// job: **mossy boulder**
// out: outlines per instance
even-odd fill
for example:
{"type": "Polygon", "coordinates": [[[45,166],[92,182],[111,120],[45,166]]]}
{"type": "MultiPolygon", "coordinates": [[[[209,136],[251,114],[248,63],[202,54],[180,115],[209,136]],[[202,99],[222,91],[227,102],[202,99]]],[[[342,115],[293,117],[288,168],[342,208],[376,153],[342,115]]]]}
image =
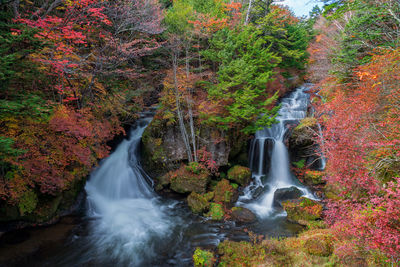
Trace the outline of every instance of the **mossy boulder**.
{"type": "Polygon", "coordinates": [[[251,179],[252,174],[250,169],[246,167],[237,165],[228,170],[227,177],[227,178],[232,181],[242,186],[244,186],[248,185],[251,179]]]}
{"type": "Polygon", "coordinates": [[[210,205],[206,197],[195,192],[193,192],[188,196],[187,201],[189,206],[193,213],[200,214],[201,214],[207,211],[210,205]]]}
{"type": "Polygon", "coordinates": [[[6,224],[10,229],[28,227],[34,225],[43,225],[50,224],[57,220],[61,214],[68,214],[73,212],[78,206],[78,197],[84,188],[85,179],[76,180],[71,183],[68,189],[61,192],[55,196],[53,196],[35,191],[26,191],[22,196],[18,204],[14,205],[6,204],[0,205],[0,222],[6,224]]]}
{"type": "Polygon", "coordinates": [[[281,208],[281,202],[288,200],[301,198],[300,197],[304,194],[303,193],[301,190],[294,186],[287,188],[283,188],[277,189],[274,193],[274,200],[273,204],[276,208],[277,207],[281,208]]]}
{"type": "Polygon", "coordinates": [[[321,233],[318,233],[311,235],[304,238],[304,243],[303,247],[306,252],[312,255],[326,257],[332,254],[334,249],[333,241],[333,237],[331,234],[321,233]]]}
{"type": "Polygon", "coordinates": [[[316,185],[323,184],[324,182],[323,178],[324,176],[324,172],[312,170],[307,170],[304,175],[304,182],[309,185],[316,185]]]}
{"type": "Polygon", "coordinates": [[[217,203],[211,203],[209,212],[206,214],[204,215],[207,217],[211,217],[212,221],[213,220],[219,221],[217,220],[222,220],[224,216],[225,215],[224,210],[222,205],[217,203]]]}
{"type": "Polygon", "coordinates": [[[303,197],[299,199],[285,201],[281,203],[283,207],[287,213],[287,218],[289,221],[297,223],[306,226],[309,221],[313,221],[321,219],[323,207],[319,202],[303,197]]]}
{"type": "Polygon", "coordinates": [[[248,209],[241,207],[233,207],[232,210],[231,216],[233,220],[237,222],[248,223],[254,222],[256,219],[256,218],[255,214],[248,209]]]}
{"type": "Polygon", "coordinates": [[[200,249],[201,248],[197,248],[194,253],[193,258],[194,266],[197,267],[209,267],[213,266],[216,260],[213,253],[209,251],[200,249]]]}
{"type": "Polygon", "coordinates": [[[171,176],[168,172],[167,174],[161,176],[156,179],[156,185],[155,189],[158,191],[160,191],[169,186],[171,182],[171,176]]]}
{"type": "Polygon", "coordinates": [[[218,203],[222,203],[226,205],[230,204],[236,201],[238,196],[234,187],[230,184],[228,180],[224,179],[220,180],[215,187],[214,192],[214,196],[213,200],[218,203]]]}
{"type": "Polygon", "coordinates": [[[169,172],[167,175],[170,182],[170,188],[175,192],[184,194],[187,193],[195,192],[203,195],[206,191],[207,186],[210,180],[210,176],[209,172],[205,169],[195,173],[187,166],[183,165],[179,170],[169,172]]]}

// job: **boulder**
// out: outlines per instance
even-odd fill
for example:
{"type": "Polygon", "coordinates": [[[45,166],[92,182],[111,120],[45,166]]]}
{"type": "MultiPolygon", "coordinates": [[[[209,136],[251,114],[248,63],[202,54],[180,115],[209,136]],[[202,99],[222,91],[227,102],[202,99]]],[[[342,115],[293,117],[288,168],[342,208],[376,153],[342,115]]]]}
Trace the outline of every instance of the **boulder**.
{"type": "Polygon", "coordinates": [[[251,179],[252,175],[251,171],[249,168],[237,165],[228,170],[227,177],[227,178],[232,181],[242,186],[244,186],[248,185],[251,179]]]}
{"type": "Polygon", "coordinates": [[[248,223],[254,222],[256,219],[256,218],[255,214],[248,209],[241,207],[234,207],[233,206],[231,215],[233,220],[237,222],[248,223]]]}
{"type": "Polygon", "coordinates": [[[197,248],[194,253],[193,256],[193,262],[195,267],[209,267],[213,266],[216,260],[213,253],[209,251],[203,250],[199,248],[197,248]]]}
{"type": "Polygon", "coordinates": [[[189,166],[182,166],[181,168],[175,171],[169,172],[168,174],[170,181],[170,188],[174,191],[178,193],[188,193],[195,192],[203,195],[206,191],[207,186],[210,180],[210,175],[207,170],[203,169],[195,173],[190,170],[190,168],[186,168],[189,166]]]}
{"type": "Polygon", "coordinates": [[[189,206],[193,213],[200,214],[201,214],[207,211],[210,205],[210,204],[206,198],[206,197],[199,194],[195,192],[193,192],[188,196],[187,201],[189,206]]]}
{"type": "Polygon", "coordinates": [[[282,207],[281,204],[282,202],[287,200],[296,199],[300,198],[303,194],[301,190],[294,186],[293,186],[289,188],[281,188],[276,190],[274,194],[274,200],[273,205],[276,207],[282,207]]]}
{"type": "Polygon", "coordinates": [[[288,200],[281,203],[283,207],[287,213],[287,219],[291,222],[297,223],[301,225],[307,226],[310,222],[321,219],[323,207],[319,202],[303,197],[299,199],[293,200],[288,200]]]}
{"type": "Polygon", "coordinates": [[[214,199],[213,197],[214,202],[226,204],[230,204],[236,201],[238,197],[238,195],[236,191],[232,185],[230,184],[228,180],[224,179],[223,179],[219,182],[218,182],[215,188],[214,193],[214,199]]]}
{"type": "Polygon", "coordinates": [[[224,216],[225,213],[224,212],[222,205],[217,203],[211,203],[210,207],[210,211],[206,214],[204,215],[207,217],[211,217],[212,220],[222,220],[224,216]]]}

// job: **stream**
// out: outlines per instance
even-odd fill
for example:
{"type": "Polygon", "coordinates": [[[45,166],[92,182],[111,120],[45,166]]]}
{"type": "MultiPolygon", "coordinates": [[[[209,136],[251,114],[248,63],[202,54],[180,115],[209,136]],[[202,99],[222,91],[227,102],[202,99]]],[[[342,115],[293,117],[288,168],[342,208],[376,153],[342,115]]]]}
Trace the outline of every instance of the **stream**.
{"type": "Polygon", "coordinates": [[[192,266],[192,252],[198,247],[214,249],[223,239],[230,239],[235,241],[250,240],[245,229],[270,237],[292,236],[301,229],[300,226],[287,222],[284,211],[274,206],[274,194],[277,189],[297,187],[305,197],[314,198],[308,189],[300,183],[290,171],[290,165],[287,148],[284,143],[289,127],[305,117],[309,102],[308,87],[304,85],[282,99],[280,112],[277,118],[278,123],[269,128],[257,132],[250,148],[250,166],[253,172],[253,181],[243,192],[236,205],[243,206],[253,211],[257,216],[257,222],[250,224],[237,224],[233,222],[214,222],[204,217],[193,215],[184,202],[165,198],[156,194],[152,186],[152,179],[145,173],[140,164],[140,143],[143,132],[151,120],[151,117],[145,117],[139,120],[136,126],[132,128],[128,139],[123,140],[112,154],[101,162],[99,167],[93,171],[85,187],[87,195],[85,214],[58,248],[50,253],[43,253],[29,261],[29,266],[192,266]]]}

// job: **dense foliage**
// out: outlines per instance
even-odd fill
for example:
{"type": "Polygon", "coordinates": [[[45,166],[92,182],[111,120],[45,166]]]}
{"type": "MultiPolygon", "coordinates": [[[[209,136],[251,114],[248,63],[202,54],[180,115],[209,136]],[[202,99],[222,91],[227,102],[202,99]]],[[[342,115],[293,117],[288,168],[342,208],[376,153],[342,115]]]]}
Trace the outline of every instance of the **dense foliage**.
{"type": "Polygon", "coordinates": [[[328,20],[321,18],[316,24],[320,31],[315,41],[310,47],[311,58],[310,63],[311,77],[318,81],[320,88],[317,108],[324,135],[323,149],[328,158],[326,178],[329,190],[334,193],[329,201],[327,218],[343,242],[337,253],[342,258],[358,255],[384,254],[389,262],[396,263],[400,260],[400,223],[398,219],[400,214],[400,186],[400,142],[400,108],[399,72],[400,54],[398,43],[399,39],[398,33],[400,5],[395,1],[363,1],[348,1],[347,5],[342,5],[344,1],[333,3],[327,13],[328,20]],[[321,62],[321,57],[330,60],[321,62]]]}
{"type": "Polygon", "coordinates": [[[81,1],[11,1],[1,4],[0,15],[0,69],[1,93],[0,108],[1,112],[0,163],[0,184],[1,212],[4,219],[15,219],[19,216],[9,214],[7,206],[17,206],[21,216],[34,212],[45,219],[53,214],[40,214],[39,206],[82,181],[99,159],[104,157],[110,152],[106,142],[123,131],[120,121],[132,121],[141,106],[138,92],[128,91],[144,73],[135,61],[150,54],[160,46],[150,35],[162,33],[161,22],[162,18],[161,7],[156,2],[143,4],[142,2],[85,0],[81,1]]]}

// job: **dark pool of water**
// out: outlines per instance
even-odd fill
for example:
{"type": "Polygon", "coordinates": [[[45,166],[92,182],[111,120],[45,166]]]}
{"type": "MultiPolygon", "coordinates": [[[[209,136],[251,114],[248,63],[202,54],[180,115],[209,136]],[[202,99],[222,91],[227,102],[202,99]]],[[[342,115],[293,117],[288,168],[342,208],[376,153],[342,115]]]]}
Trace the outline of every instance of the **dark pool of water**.
{"type": "Polygon", "coordinates": [[[196,247],[201,247],[207,249],[215,249],[221,241],[227,239],[236,241],[249,240],[248,231],[270,237],[283,237],[292,236],[301,230],[300,226],[288,222],[284,216],[279,216],[257,221],[251,224],[238,224],[232,221],[222,222],[214,222],[200,216],[193,215],[185,204],[181,201],[162,199],[160,201],[170,207],[166,210],[167,216],[173,217],[176,223],[168,235],[161,239],[155,237],[151,241],[152,249],[155,253],[146,257],[138,264],[126,257],[121,259],[105,255],[99,255],[93,247],[93,243],[90,237],[90,228],[96,223],[93,219],[77,216],[71,216],[62,218],[59,223],[52,226],[20,230],[4,234],[0,238],[0,266],[127,266],[192,266],[192,254],[196,247]]]}

